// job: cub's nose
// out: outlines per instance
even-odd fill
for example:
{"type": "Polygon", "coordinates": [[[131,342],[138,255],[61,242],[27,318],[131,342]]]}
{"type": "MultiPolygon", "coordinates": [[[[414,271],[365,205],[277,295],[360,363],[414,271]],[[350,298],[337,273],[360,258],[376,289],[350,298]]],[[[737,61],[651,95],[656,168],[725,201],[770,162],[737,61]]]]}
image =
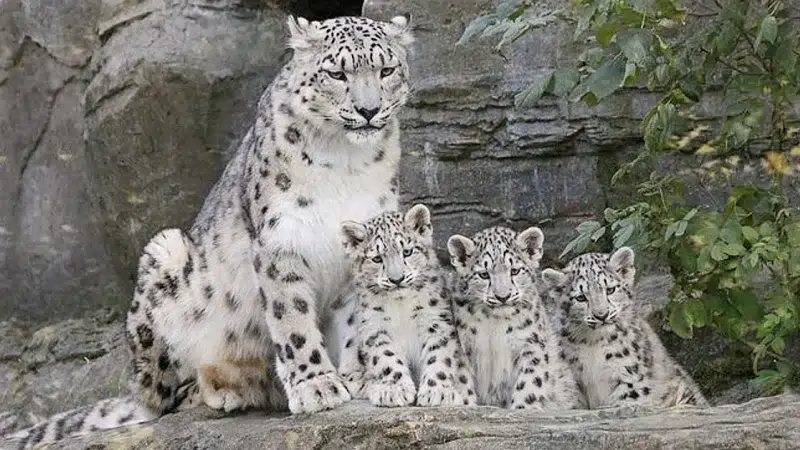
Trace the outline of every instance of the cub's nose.
{"type": "Polygon", "coordinates": [[[366,109],[364,108],[356,108],[356,112],[366,119],[368,121],[369,121],[379,112],[379,108],[366,109]]]}
{"type": "Polygon", "coordinates": [[[404,278],[405,277],[402,277],[398,278],[389,278],[389,281],[397,286],[399,286],[402,282],[404,278]]]}
{"type": "Polygon", "coordinates": [[[602,314],[594,314],[594,317],[598,320],[602,322],[603,322],[608,318],[609,314],[610,313],[606,312],[602,314]]]}
{"type": "Polygon", "coordinates": [[[495,299],[502,303],[506,303],[509,299],[510,298],[510,294],[503,296],[495,295],[495,299]]]}

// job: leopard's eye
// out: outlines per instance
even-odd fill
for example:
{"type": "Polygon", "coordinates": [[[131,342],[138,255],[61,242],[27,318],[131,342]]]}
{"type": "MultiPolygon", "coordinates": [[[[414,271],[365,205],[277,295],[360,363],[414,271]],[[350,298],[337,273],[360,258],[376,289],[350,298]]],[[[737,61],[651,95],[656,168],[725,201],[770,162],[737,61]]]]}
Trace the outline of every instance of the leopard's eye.
{"type": "Polygon", "coordinates": [[[485,280],[490,278],[489,273],[487,272],[479,272],[478,275],[480,278],[485,280]]]}
{"type": "Polygon", "coordinates": [[[515,276],[519,274],[521,270],[522,269],[516,268],[512,268],[510,272],[512,276],[515,276]]]}
{"type": "Polygon", "coordinates": [[[612,286],[614,287],[608,287],[606,290],[606,294],[609,295],[613,295],[616,290],[616,286],[612,286]]]}
{"type": "Polygon", "coordinates": [[[408,257],[412,255],[413,251],[413,249],[404,249],[403,251],[403,255],[404,257],[408,257]]]}
{"type": "Polygon", "coordinates": [[[371,259],[374,263],[378,264],[382,262],[382,257],[380,256],[376,256],[371,259]]]}
{"type": "Polygon", "coordinates": [[[332,78],[336,80],[342,81],[346,81],[346,76],[344,72],[340,71],[326,71],[328,75],[332,78]]]}
{"type": "Polygon", "coordinates": [[[582,294],[575,297],[574,298],[575,301],[577,302],[582,303],[587,301],[587,297],[584,295],[582,294]]]}
{"type": "Polygon", "coordinates": [[[386,67],[388,68],[383,68],[380,73],[381,77],[383,78],[387,77],[391,75],[396,71],[395,67],[386,67]]]}

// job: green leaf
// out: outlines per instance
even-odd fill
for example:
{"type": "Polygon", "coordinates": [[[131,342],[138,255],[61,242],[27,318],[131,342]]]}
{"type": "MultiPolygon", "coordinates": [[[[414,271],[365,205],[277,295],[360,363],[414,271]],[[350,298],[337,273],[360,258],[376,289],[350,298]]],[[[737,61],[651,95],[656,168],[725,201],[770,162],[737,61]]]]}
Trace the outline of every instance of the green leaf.
{"type": "Polygon", "coordinates": [[[578,7],[576,13],[578,20],[573,36],[573,39],[577,40],[586,30],[588,30],[591,24],[591,20],[597,10],[597,5],[593,2],[587,4],[583,4],[578,7]]]}
{"type": "Polygon", "coordinates": [[[730,298],[735,307],[742,315],[745,320],[758,320],[761,316],[761,310],[759,305],[757,296],[752,291],[730,291],[730,298]]]}
{"type": "Polygon", "coordinates": [[[717,242],[712,246],[711,250],[710,255],[713,260],[718,262],[724,260],[728,257],[725,252],[725,244],[721,242],[717,242]]]}
{"type": "Polygon", "coordinates": [[[744,226],[743,228],[742,226],[742,233],[744,237],[748,242],[753,243],[757,242],[759,238],[759,236],[758,231],[753,228],[748,226],[744,226]]]}
{"type": "Polygon", "coordinates": [[[625,245],[630,239],[634,231],[634,226],[632,223],[621,228],[616,232],[614,236],[613,243],[615,248],[619,248],[625,245]]]}
{"type": "Polygon", "coordinates": [[[651,43],[652,43],[652,35],[648,30],[642,29],[626,28],[617,32],[617,41],[623,53],[628,60],[638,64],[642,64],[648,56],[651,43]]]}
{"type": "Polygon", "coordinates": [[[479,17],[475,19],[468,25],[455,45],[458,46],[465,44],[484,31],[489,26],[497,22],[497,18],[493,13],[488,15],[479,17]]]}
{"type": "Polygon", "coordinates": [[[606,229],[606,227],[602,227],[598,229],[591,235],[591,240],[595,242],[601,238],[605,233],[606,229]]]}
{"type": "Polygon", "coordinates": [[[679,237],[684,235],[688,225],[688,223],[686,220],[682,220],[678,222],[678,224],[677,228],[675,232],[675,236],[679,237]]]}
{"type": "Polygon", "coordinates": [[[684,307],[688,320],[692,325],[694,327],[701,328],[706,326],[708,318],[705,306],[700,300],[692,300],[687,302],[686,302],[684,307]]]}
{"type": "Polygon", "coordinates": [[[682,338],[689,339],[693,337],[693,333],[691,325],[687,320],[683,303],[673,304],[668,319],[669,324],[672,331],[682,338]]]}
{"type": "Polygon", "coordinates": [[[495,47],[496,51],[501,51],[505,46],[510,44],[514,42],[527,32],[531,27],[529,23],[522,21],[515,21],[510,23],[509,27],[504,33],[499,42],[495,47]]]}
{"type": "Polygon", "coordinates": [[[529,108],[537,103],[548,88],[552,81],[553,77],[553,72],[551,72],[536,81],[515,96],[514,103],[516,108],[521,109],[529,108]]]}
{"type": "Polygon", "coordinates": [[[660,85],[666,85],[669,80],[670,73],[670,69],[668,64],[661,64],[656,67],[655,71],[655,75],[656,79],[660,85]]]}
{"type": "Polygon", "coordinates": [[[778,32],[778,28],[777,19],[771,15],[767,15],[761,22],[754,46],[757,48],[762,41],[772,44],[775,42],[778,32]]]}
{"type": "Polygon", "coordinates": [[[740,244],[726,244],[724,250],[728,255],[735,256],[740,256],[746,254],[746,249],[740,244]]]}
{"type": "Polygon", "coordinates": [[[773,340],[771,345],[774,351],[778,354],[783,354],[785,349],[785,342],[783,338],[779,336],[773,340]]]}
{"type": "Polygon", "coordinates": [[[576,229],[580,234],[590,234],[601,227],[600,223],[596,221],[584,221],[577,226],[576,229]]]}
{"type": "Polygon", "coordinates": [[[580,73],[574,69],[568,69],[558,68],[553,74],[553,83],[552,92],[554,96],[564,97],[570,94],[580,80],[580,73]]]}
{"type": "Polygon", "coordinates": [[[667,227],[665,231],[665,233],[664,240],[667,241],[674,235],[677,230],[677,229],[679,222],[671,222],[667,227]]]}
{"type": "Polygon", "coordinates": [[[604,47],[608,46],[613,38],[617,33],[620,27],[619,23],[615,21],[607,22],[598,28],[596,32],[596,41],[604,47]]]}
{"type": "Polygon", "coordinates": [[[624,79],[624,83],[630,85],[634,85],[638,82],[639,74],[636,64],[631,62],[627,62],[625,68],[624,79]]]}
{"type": "Polygon", "coordinates": [[[588,92],[594,95],[596,101],[600,101],[613,93],[622,86],[625,74],[625,64],[622,58],[614,58],[607,61],[588,77],[585,82],[588,92]]]}

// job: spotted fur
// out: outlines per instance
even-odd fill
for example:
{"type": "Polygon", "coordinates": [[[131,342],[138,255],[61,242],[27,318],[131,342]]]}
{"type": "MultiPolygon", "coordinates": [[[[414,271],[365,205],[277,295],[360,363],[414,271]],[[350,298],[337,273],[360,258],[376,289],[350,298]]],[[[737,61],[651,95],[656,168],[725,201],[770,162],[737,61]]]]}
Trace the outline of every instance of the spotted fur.
{"type": "Polygon", "coordinates": [[[289,17],[288,24],[292,57],[261,96],[256,117],[218,181],[211,190],[191,230],[162,230],[146,245],[139,264],[135,293],[126,321],[127,337],[131,347],[137,396],[156,416],[200,402],[225,411],[250,407],[287,408],[294,414],[337,407],[351,397],[334,369],[341,349],[336,343],[337,317],[347,304],[351,270],[339,240],[338,229],[343,220],[364,220],[397,206],[397,167],[400,154],[398,112],[409,93],[407,51],[412,40],[408,16],[399,16],[385,23],[362,17],[344,17],[319,22],[289,17]]]}
{"type": "Polygon", "coordinates": [[[476,398],[472,379],[466,367],[459,347],[449,302],[442,294],[441,270],[433,247],[430,211],[423,205],[415,205],[403,215],[399,212],[386,212],[364,223],[346,222],[341,226],[344,244],[354,263],[354,279],[358,301],[353,319],[353,339],[347,344],[358,347],[362,358],[339,370],[348,375],[366,373],[364,389],[356,396],[368,398],[373,405],[390,407],[411,405],[428,406],[475,404],[476,398]]]}
{"type": "Polygon", "coordinates": [[[553,334],[537,288],[536,273],[542,254],[543,234],[539,228],[531,227],[519,233],[505,227],[492,227],[479,232],[471,239],[457,234],[449,238],[448,247],[452,264],[456,270],[457,278],[453,288],[454,314],[460,342],[468,360],[469,367],[476,380],[479,403],[516,409],[567,409],[576,405],[577,396],[574,381],[567,367],[557,359],[557,341],[553,334]]]}
{"type": "Polygon", "coordinates": [[[706,399],[688,374],[669,355],[657,335],[644,318],[638,315],[632,292],[635,277],[634,251],[624,246],[612,254],[589,253],[573,258],[562,271],[547,268],[542,273],[555,313],[555,324],[559,331],[560,359],[570,365],[582,394],[583,405],[591,409],[631,404],[653,407],[670,407],[684,405],[708,406],[706,399]]]}

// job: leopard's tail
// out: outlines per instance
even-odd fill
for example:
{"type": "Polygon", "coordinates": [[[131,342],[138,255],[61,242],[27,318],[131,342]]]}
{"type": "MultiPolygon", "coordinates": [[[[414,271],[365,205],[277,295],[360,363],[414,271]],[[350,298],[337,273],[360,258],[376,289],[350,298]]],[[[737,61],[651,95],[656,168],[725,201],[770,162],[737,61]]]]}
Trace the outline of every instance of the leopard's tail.
{"type": "Polygon", "coordinates": [[[163,414],[190,407],[198,403],[199,396],[194,374],[181,375],[179,363],[170,353],[165,339],[158,334],[152,319],[164,302],[174,302],[180,294],[181,285],[197,270],[196,265],[202,265],[206,262],[197,255],[196,247],[185,233],[178,229],[168,229],[160,232],[146,245],[139,261],[137,281],[133,300],[126,319],[126,334],[133,360],[134,390],[144,405],[159,414],[163,414]]]}
{"type": "Polygon", "coordinates": [[[98,430],[115,428],[150,421],[159,415],[130,396],[100,400],[94,404],[56,414],[28,428],[8,434],[4,438],[9,440],[11,445],[8,449],[24,450],[33,448],[40,444],[56,442],[67,437],[85,435],[98,430]]]}

